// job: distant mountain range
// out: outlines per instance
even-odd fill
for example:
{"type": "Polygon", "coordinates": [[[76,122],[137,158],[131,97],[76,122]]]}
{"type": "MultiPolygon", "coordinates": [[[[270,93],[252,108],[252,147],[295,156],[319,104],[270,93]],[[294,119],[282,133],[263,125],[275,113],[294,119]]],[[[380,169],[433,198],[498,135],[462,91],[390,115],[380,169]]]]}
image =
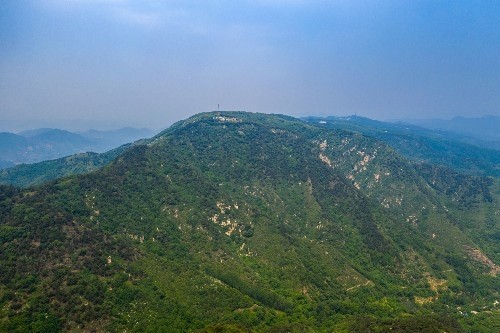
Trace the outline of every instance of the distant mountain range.
{"type": "Polygon", "coordinates": [[[403,122],[408,123],[432,130],[444,132],[449,135],[454,135],[460,139],[460,141],[477,145],[488,148],[500,149],[500,116],[485,116],[483,117],[475,118],[455,117],[449,120],[437,119],[408,119],[403,122]]]}
{"type": "Polygon", "coordinates": [[[111,131],[101,131],[91,130],[84,132],[75,133],[58,129],[44,128],[21,132],[16,134],[5,132],[0,133],[0,169],[11,167],[18,164],[29,163],[33,163],[60,158],[66,156],[79,153],[92,152],[101,153],[125,144],[144,138],[152,136],[154,132],[148,129],[125,128],[111,131]]]}

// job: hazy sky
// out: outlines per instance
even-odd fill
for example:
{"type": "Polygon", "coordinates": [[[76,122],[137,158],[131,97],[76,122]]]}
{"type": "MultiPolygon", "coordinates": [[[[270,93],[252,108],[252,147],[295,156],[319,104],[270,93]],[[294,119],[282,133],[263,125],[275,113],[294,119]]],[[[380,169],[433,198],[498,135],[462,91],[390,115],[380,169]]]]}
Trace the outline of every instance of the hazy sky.
{"type": "Polygon", "coordinates": [[[496,115],[500,115],[500,1],[496,0],[386,0],[253,0],[171,0],[1,0],[0,5],[0,130],[14,130],[44,126],[63,127],[70,129],[97,128],[115,128],[126,126],[160,128],[199,112],[220,109],[302,115],[345,115],[356,114],[379,119],[496,115]]]}

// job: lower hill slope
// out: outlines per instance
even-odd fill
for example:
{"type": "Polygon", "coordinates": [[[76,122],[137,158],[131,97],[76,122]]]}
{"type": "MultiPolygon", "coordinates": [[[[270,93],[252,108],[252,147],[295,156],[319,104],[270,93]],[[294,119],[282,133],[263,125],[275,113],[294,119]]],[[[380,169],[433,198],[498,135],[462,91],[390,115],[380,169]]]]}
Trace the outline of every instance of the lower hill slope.
{"type": "Polygon", "coordinates": [[[143,145],[136,145],[123,152],[109,165],[93,173],[65,178],[43,186],[22,190],[7,186],[0,187],[0,331],[19,332],[81,331],[261,332],[366,332],[395,331],[463,332],[469,328],[486,332],[498,321],[498,267],[495,262],[498,251],[498,193],[494,183],[477,183],[440,171],[462,185],[450,190],[443,175],[432,169],[420,170],[379,141],[358,134],[313,126],[289,117],[233,112],[200,114],[176,124],[143,145]],[[463,210],[475,221],[457,221],[463,210]],[[467,193],[468,201],[455,201],[453,195],[467,193]],[[489,229],[489,237],[480,238],[489,229]]]}
{"type": "Polygon", "coordinates": [[[145,140],[140,140],[134,143],[123,145],[104,153],[99,153],[89,152],[77,154],[57,159],[30,164],[21,164],[0,170],[0,184],[7,185],[12,185],[24,188],[43,184],[53,180],[67,176],[86,173],[94,171],[110,163],[119,155],[134,144],[140,144],[145,140]]]}

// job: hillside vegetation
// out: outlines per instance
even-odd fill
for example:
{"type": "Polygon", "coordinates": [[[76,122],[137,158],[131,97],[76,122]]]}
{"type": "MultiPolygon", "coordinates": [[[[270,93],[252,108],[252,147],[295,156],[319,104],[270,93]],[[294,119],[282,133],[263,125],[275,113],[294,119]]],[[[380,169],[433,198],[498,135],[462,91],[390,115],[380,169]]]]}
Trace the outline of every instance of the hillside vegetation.
{"type": "Polygon", "coordinates": [[[303,122],[290,117],[239,112],[214,112],[197,115],[176,124],[145,143],[129,147],[106,166],[89,174],[76,175],[24,190],[9,186],[0,186],[0,331],[11,332],[118,332],[388,332],[492,332],[499,331],[498,288],[499,180],[463,175],[443,167],[413,164],[384,142],[356,133],[303,122]]]}

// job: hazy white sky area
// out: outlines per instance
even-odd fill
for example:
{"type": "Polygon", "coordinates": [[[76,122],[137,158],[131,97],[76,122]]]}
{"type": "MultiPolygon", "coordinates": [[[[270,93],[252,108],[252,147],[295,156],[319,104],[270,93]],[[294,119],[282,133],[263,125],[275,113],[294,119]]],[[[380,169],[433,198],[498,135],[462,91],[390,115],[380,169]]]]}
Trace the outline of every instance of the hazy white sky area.
{"type": "Polygon", "coordinates": [[[104,129],[128,126],[158,129],[196,113],[217,109],[232,110],[288,114],[293,116],[316,115],[345,115],[356,114],[376,119],[415,118],[449,118],[456,116],[500,115],[500,1],[496,0],[391,0],[239,0],[195,1],[191,0],[5,0],[0,3],[0,131],[12,131],[38,127],[57,127],[75,130],[91,128],[104,129]]]}

